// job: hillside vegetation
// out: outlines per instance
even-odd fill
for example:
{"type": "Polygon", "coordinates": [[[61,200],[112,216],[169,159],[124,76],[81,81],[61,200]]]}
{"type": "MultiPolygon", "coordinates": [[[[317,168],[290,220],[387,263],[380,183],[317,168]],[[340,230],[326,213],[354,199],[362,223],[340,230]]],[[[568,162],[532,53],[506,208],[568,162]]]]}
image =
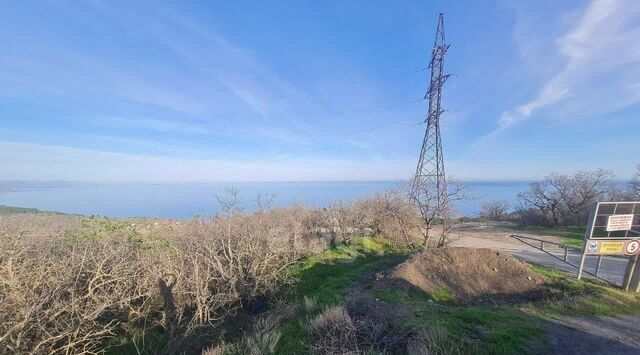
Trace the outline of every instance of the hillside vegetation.
{"type": "Polygon", "coordinates": [[[303,258],[342,245],[352,245],[359,235],[386,235],[389,245],[413,246],[411,235],[399,221],[408,221],[413,216],[402,201],[391,195],[381,195],[369,200],[335,205],[328,209],[312,210],[302,207],[274,210],[263,208],[252,214],[243,213],[234,197],[220,201],[227,213],[208,219],[197,218],[178,228],[169,225],[162,231],[147,230],[143,233],[135,223],[101,218],[84,218],[73,228],[63,230],[47,238],[31,237],[20,231],[0,230],[0,353],[94,353],[117,347],[119,352],[170,353],[183,352],[194,353],[223,334],[226,322],[247,310],[264,308],[262,299],[269,298],[296,282],[297,276],[290,268],[303,258]]]}
{"type": "Polygon", "coordinates": [[[34,208],[11,207],[11,206],[0,205],[0,215],[19,214],[61,214],[63,213],[56,212],[44,211],[34,208]]]}
{"type": "MultiPolygon", "coordinates": [[[[196,218],[190,222],[118,220],[99,217],[82,218],[46,237],[32,236],[17,229],[0,229],[0,353],[67,354],[200,354],[380,354],[519,353],[542,338],[548,317],[563,314],[603,315],[640,311],[639,297],[592,281],[578,281],[541,267],[518,268],[518,277],[535,282],[534,297],[481,297],[462,300],[456,287],[465,278],[430,279],[428,287],[418,287],[405,278],[400,284],[389,281],[397,268],[416,258],[445,258],[439,251],[423,253],[419,214],[400,196],[390,193],[316,210],[300,206],[284,209],[271,209],[264,205],[255,213],[244,213],[234,195],[220,200],[226,214],[207,218],[196,218]]],[[[448,262],[436,263],[436,267],[449,267],[448,262]]],[[[497,268],[479,264],[475,268],[497,268]]],[[[496,273],[501,277],[510,277],[508,273],[496,273]]]]}

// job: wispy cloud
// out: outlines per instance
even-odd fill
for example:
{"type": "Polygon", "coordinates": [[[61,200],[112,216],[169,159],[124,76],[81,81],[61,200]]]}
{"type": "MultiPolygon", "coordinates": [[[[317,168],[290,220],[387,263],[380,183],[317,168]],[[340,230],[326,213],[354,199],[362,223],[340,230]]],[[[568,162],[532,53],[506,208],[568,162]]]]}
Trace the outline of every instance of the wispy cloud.
{"type": "Polygon", "coordinates": [[[340,159],[323,159],[311,157],[302,157],[274,156],[268,159],[194,159],[147,156],[139,155],[101,152],[57,146],[0,141],[0,152],[13,152],[0,160],[0,180],[30,179],[41,180],[67,180],[105,182],[125,182],[138,181],[161,182],[269,181],[310,181],[343,180],[386,180],[407,178],[403,172],[410,171],[413,161],[394,160],[374,161],[368,160],[356,162],[340,159]],[[92,153],[92,160],[102,161],[98,166],[87,164],[85,160],[73,158],[92,153]],[[60,161],[66,162],[61,166],[60,161]]]}
{"type": "MultiPolygon", "coordinates": [[[[586,8],[576,24],[565,34],[555,41],[557,53],[563,58],[564,64],[539,90],[538,94],[529,101],[502,113],[498,120],[497,127],[489,136],[494,135],[518,123],[533,117],[536,112],[545,109],[553,109],[549,116],[558,121],[573,120],[591,116],[595,113],[605,114],[640,102],[637,91],[633,89],[640,78],[640,72],[637,68],[640,57],[640,3],[634,0],[593,0],[586,8]]],[[[550,53],[538,53],[537,56],[548,56],[550,53]]]]}
{"type": "Polygon", "coordinates": [[[185,133],[200,134],[209,134],[217,131],[216,130],[205,126],[196,124],[200,121],[193,123],[185,119],[163,119],[147,117],[131,116],[97,115],[95,119],[88,121],[99,127],[113,129],[140,129],[148,131],[185,133]]]}

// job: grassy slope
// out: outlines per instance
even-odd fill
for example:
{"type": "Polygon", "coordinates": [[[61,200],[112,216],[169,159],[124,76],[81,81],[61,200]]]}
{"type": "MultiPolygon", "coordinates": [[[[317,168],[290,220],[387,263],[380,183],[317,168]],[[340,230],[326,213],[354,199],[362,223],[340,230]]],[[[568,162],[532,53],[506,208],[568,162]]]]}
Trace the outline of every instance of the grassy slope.
{"type": "Polygon", "coordinates": [[[332,305],[343,304],[348,294],[349,286],[371,271],[388,268],[404,259],[406,252],[392,247],[383,239],[360,238],[350,246],[342,246],[315,256],[310,257],[291,269],[292,274],[299,280],[288,297],[293,302],[304,302],[305,297],[313,299],[317,305],[317,309],[300,315],[284,323],[278,330],[283,334],[276,349],[277,354],[298,354],[304,352],[305,344],[310,340],[310,336],[305,327],[309,319],[326,307],[332,305]]]}
{"type": "MultiPolygon", "coordinates": [[[[476,306],[466,307],[455,305],[446,291],[441,290],[429,296],[418,291],[406,290],[371,290],[376,298],[385,302],[402,305],[410,310],[397,326],[426,330],[433,334],[440,334],[440,345],[445,353],[517,353],[526,352],[528,343],[542,337],[546,317],[567,314],[574,315],[579,314],[601,316],[623,313],[640,312],[640,296],[614,289],[593,281],[578,281],[549,269],[533,266],[533,270],[547,278],[551,300],[527,306],[512,307],[506,306],[476,306]]],[[[348,296],[349,286],[370,272],[392,266],[402,260],[404,252],[393,249],[377,240],[361,239],[356,245],[335,249],[307,259],[291,271],[300,279],[289,298],[294,303],[302,301],[304,297],[314,297],[318,306],[314,312],[302,312],[296,317],[282,324],[278,329],[282,335],[276,349],[278,354],[294,354],[304,352],[306,344],[311,340],[305,326],[313,316],[329,305],[343,304],[348,296]]]]}

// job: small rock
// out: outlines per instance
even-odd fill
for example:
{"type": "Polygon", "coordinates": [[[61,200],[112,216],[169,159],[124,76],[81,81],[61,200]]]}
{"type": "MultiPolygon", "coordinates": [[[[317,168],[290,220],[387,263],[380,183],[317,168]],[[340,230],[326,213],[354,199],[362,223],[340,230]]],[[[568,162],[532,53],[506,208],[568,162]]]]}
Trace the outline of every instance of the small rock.
{"type": "Polygon", "coordinates": [[[429,298],[428,303],[434,303],[434,302],[431,298],[430,300],[429,298]]]}
{"type": "Polygon", "coordinates": [[[529,276],[526,278],[530,281],[532,281],[532,277],[530,276],[529,276]]]}
{"type": "Polygon", "coordinates": [[[497,272],[499,270],[496,268],[492,268],[494,269],[492,270],[497,272]]]}

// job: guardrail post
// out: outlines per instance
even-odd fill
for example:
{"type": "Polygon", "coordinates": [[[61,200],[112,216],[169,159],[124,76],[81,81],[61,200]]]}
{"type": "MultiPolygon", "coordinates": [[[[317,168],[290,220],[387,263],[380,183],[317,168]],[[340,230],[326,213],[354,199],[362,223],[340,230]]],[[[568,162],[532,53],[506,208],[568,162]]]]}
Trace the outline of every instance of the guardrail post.
{"type": "Polygon", "coordinates": [[[564,247],[564,261],[567,262],[568,260],[568,248],[566,247],[564,247]]]}
{"type": "MultiPolygon", "coordinates": [[[[623,288],[626,292],[630,290],[632,281],[636,266],[637,266],[639,258],[637,254],[634,256],[629,258],[625,274],[623,281],[623,288]]],[[[636,290],[635,290],[637,293],[637,287],[639,286],[636,286],[636,290]]]]}
{"type": "Polygon", "coordinates": [[[577,273],[577,279],[580,280],[582,276],[582,274],[584,267],[586,256],[586,242],[585,245],[582,251],[580,262],[577,273]]]}
{"type": "Polygon", "coordinates": [[[595,270],[595,276],[598,277],[598,275],[602,260],[602,255],[599,255],[598,258],[595,270]]]}
{"type": "Polygon", "coordinates": [[[544,241],[541,241],[541,250],[544,251],[544,241]]]}

